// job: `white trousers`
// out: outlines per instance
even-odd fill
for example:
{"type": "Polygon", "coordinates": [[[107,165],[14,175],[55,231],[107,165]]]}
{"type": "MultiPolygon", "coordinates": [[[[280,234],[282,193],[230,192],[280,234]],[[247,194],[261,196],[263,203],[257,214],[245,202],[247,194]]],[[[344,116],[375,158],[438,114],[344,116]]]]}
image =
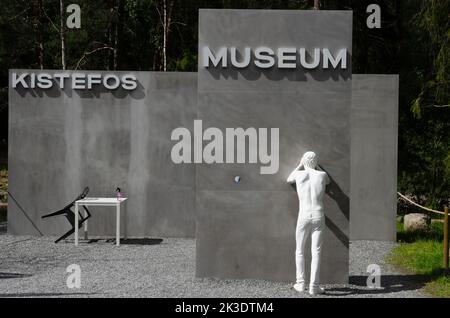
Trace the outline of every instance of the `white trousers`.
{"type": "Polygon", "coordinates": [[[314,288],[318,287],[320,276],[319,278],[320,268],[323,230],[325,225],[325,218],[322,211],[311,211],[307,212],[303,211],[299,213],[296,230],[296,279],[297,283],[305,283],[305,247],[308,236],[311,236],[311,257],[310,287],[314,288]]]}

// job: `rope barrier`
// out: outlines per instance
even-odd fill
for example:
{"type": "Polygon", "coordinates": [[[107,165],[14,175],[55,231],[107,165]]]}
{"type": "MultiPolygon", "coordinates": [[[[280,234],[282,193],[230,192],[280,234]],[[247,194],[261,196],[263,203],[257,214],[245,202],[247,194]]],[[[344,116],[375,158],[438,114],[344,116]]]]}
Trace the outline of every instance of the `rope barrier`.
{"type": "Polygon", "coordinates": [[[444,212],[431,209],[418,204],[408,198],[404,195],[399,192],[396,193],[401,197],[401,198],[410,203],[418,207],[427,211],[443,215],[445,215],[445,213],[444,212]]]}

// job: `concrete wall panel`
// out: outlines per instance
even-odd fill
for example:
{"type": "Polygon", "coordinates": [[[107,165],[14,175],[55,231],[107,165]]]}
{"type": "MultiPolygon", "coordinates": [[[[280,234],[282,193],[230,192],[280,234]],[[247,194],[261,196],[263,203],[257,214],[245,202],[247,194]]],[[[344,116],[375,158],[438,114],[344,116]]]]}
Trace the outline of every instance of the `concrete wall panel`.
{"type": "Polygon", "coordinates": [[[353,75],[352,87],[351,152],[351,185],[350,208],[351,212],[350,235],[351,240],[372,240],[395,241],[396,237],[397,189],[397,152],[398,120],[398,75],[359,75],[353,75]]]}
{"type": "MultiPolygon", "coordinates": [[[[106,91],[98,86],[91,91],[61,90],[55,86],[49,90],[35,89],[10,89],[9,96],[10,109],[9,130],[9,189],[32,220],[44,234],[58,234],[69,228],[64,217],[42,220],[41,215],[61,208],[76,197],[86,185],[91,188],[90,196],[115,196],[115,187],[120,186],[129,198],[126,204],[126,213],[122,214],[123,230],[130,236],[146,236],[193,237],[195,233],[194,209],[195,205],[195,165],[176,165],[171,162],[170,153],[173,144],[170,139],[172,130],[181,126],[191,128],[196,114],[197,94],[197,74],[190,73],[125,72],[135,74],[138,80],[138,88],[131,92],[121,89],[106,91]]],[[[111,208],[92,208],[94,214],[89,223],[89,233],[98,236],[115,234],[115,220],[111,208]]],[[[10,199],[8,213],[8,231],[13,234],[38,234],[14,202],[10,199]]],[[[30,70],[11,70],[19,72],[30,72],[30,70]]],[[[59,71],[44,71],[51,74],[59,71]]]]}
{"type": "Polygon", "coordinates": [[[349,55],[349,68],[345,70],[330,70],[316,69],[311,71],[270,69],[261,71],[251,66],[244,69],[206,69],[199,66],[198,81],[198,115],[203,121],[203,128],[216,127],[220,129],[242,127],[280,128],[280,167],[278,173],[271,175],[260,175],[259,164],[202,164],[197,167],[197,209],[196,220],[197,256],[197,277],[210,276],[224,278],[249,278],[291,282],[295,279],[294,242],[298,205],[295,190],[286,183],[286,177],[295,166],[304,151],[313,150],[319,154],[321,164],[334,181],[325,200],[327,221],[322,276],[324,282],[342,283],[348,281],[348,241],[350,165],[351,42],[352,12],[320,11],[216,10],[200,10],[199,43],[199,55],[202,59],[202,47],[207,46],[214,50],[224,46],[237,48],[267,46],[272,48],[285,47],[328,48],[332,50],[347,48],[349,55]],[[235,176],[241,176],[241,182],[237,184],[233,181],[235,176]]]}

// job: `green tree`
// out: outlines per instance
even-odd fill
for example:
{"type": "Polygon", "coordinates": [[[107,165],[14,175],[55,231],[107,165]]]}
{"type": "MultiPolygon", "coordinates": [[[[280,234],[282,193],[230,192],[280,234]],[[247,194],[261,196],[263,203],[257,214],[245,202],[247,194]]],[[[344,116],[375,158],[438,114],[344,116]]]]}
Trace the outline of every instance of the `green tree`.
{"type": "Polygon", "coordinates": [[[450,20],[449,16],[450,10],[450,1],[430,0],[424,2],[420,11],[413,21],[417,36],[425,47],[427,47],[427,51],[424,57],[429,63],[428,67],[418,72],[421,83],[421,89],[417,98],[413,101],[411,109],[415,115],[419,118],[421,117],[423,108],[441,108],[450,107],[450,20]]]}

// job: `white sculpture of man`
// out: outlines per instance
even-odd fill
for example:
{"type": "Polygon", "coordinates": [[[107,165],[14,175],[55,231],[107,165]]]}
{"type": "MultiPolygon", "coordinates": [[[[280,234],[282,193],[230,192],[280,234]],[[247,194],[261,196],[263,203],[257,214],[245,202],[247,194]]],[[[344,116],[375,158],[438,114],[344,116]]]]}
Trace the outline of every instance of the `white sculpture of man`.
{"type": "Polygon", "coordinates": [[[327,172],[316,170],[317,164],[317,157],[314,152],[308,151],[303,155],[299,164],[291,173],[287,179],[288,183],[296,183],[297,192],[299,201],[299,211],[296,230],[296,283],[293,288],[301,292],[305,291],[305,258],[304,256],[306,241],[309,235],[311,235],[311,254],[312,254],[309,292],[311,295],[324,293],[324,289],[319,286],[319,281],[320,263],[322,243],[322,234],[325,224],[323,197],[326,185],[330,182],[327,172]],[[300,170],[303,165],[304,170],[300,170]]]}

